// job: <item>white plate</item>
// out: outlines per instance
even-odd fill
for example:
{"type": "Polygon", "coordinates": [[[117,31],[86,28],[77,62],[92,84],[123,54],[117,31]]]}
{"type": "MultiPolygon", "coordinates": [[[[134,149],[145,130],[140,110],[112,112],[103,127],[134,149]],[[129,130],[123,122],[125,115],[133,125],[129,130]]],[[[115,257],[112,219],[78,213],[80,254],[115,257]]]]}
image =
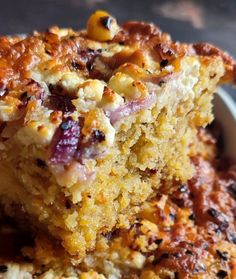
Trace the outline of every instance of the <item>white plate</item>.
{"type": "Polygon", "coordinates": [[[236,160],[236,105],[234,101],[230,95],[225,91],[223,89],[219,89],[217,94],[215,95],[214,104],[214,114],[217,121],[221,126],[223,131],[224,148],[224,152],[226,156],[236,160]]]}

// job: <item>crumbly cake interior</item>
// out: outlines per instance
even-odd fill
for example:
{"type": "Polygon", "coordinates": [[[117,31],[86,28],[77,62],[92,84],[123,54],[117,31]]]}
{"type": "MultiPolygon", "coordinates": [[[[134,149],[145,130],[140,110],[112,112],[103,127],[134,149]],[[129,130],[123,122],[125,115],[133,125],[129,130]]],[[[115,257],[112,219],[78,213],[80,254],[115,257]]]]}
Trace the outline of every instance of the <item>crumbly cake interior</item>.
{"type": "MultiPolygon", "coordinates": [[[[181,184],[172,194],[158,194],[149,201],[144,202],[132,226],[128,229],[117,229],[98,239],[96,250],[88,254],[78,266],[72,266],[62,248],[56,246],[47,236],[39,234],[33,245],[23,248],[22,252],[28,263],[20,258],[8,260],[0,259],[0,278],[7,279],[30,278],[44,279],[55,278],[74,279],[78,278],[87,279],[106,279],[131,278],[140,279],[199,278],[236,278],[236,228],[235,217],[236,201],[235,197],[236,185],[235,164],[227,164],[225,160],[216,159],[216,140],[202,129],[198,134],[199,141],[195,145],[195,154],[192,158],[195,171],[195,176],[185,184],[181,184]]],[[[8,232],[8,239],[18,238],[16,232],[8,232]]]]}
{"type": "Polygon", "coordinates": [[[75,264],[81,261],[87,252],[94,249],[99,238],[113,230],[128,228],[135,219],[134,215],[140,210],[139,204],[156,195],[156,190],[162,185],[166,192],[173,191],[176,184],[183,183],[194,175],[194,168],[190,158],[192,146],[197,139],[197,127],[205,126],[212,120],[211,107],[212,96],[220,82],[232,80],[232,64],[227,55],[210,46],[188,45],[173,42],[167,34],[162,32],[154,25],[130,21],[120,28],[113,17],[101,11],[92,15],[88,22],[87,31],[77,32],[73,30],[54,27],[43,33],[37,33],[24,39],[4,37],[0,38],[0,129],[1,133],[0,144],[0,199],[6,213],[21,220],[23,225],[49,233],[62,245],[75,264]]]}

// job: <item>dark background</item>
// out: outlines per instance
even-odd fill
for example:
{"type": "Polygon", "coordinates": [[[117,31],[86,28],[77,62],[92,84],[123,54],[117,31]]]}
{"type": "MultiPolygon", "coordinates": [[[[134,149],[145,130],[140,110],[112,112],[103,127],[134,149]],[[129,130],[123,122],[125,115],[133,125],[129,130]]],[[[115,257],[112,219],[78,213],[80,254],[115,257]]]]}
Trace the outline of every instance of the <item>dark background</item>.
{"type": "MultiPolygon", "coordinates": [[[[114,15],[120,23],[131,19],[135,19],[154,22],[164,30],[170,33],[174,39],[187,42],[200,41],[206,41],[211,42],[225,49],[236,58],[236,0],[143,0],[17,0],[0,0],[0,34],[30,33],[34,30],[43,30],[52,25],[58,25],[61,27],[72,27],[76,29],[83,28],[86,24],[86,20],[90,13],[97,9],[105,9],[114,15]]],[[[236,95],[233,91],[229,89],[232,95],[236,95]]]]}

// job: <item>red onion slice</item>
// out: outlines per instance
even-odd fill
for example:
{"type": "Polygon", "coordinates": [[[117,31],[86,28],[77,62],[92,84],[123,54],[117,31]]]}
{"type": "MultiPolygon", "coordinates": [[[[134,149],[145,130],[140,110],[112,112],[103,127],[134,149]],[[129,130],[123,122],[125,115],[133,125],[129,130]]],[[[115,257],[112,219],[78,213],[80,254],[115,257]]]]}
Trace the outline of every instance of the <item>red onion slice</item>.
{"type": "Polygon", "coordinates": [[[118,121],[122,119],[143,109],[149,108],[155,101],[156,99],[156,95],[152,93],[146,98],[140,99],[139,99],[129,102],[123,105],[117,109],[113,111],[108,113],[110,120],[112,125],[116,123],[118,121]]]}
{"type": "Polygon", "coordinates": [[[57,129],[53,137],[50,149],[50,153],[49,163],[54,164],[62,164],[66,165],[67,164],[72,160],[77,149],[78,144],[81,138],[82,119],[79,119],[77,122],[72,120],[73,119],[69,118],[66,121],[62,122],[60,126],[57,129]]]}
{"type": "Polygon", "coordinates": [[[148,86],[150,92],[151,92],[148,97],[141,99],[137,99],[133,101],[126,103],[114,111],[110,111],[106,112],[110,120],[112,125],[121,119],[139,111],[143,109],[149,108],[157,99],[157,94],[163,84],[164,84],[175,76],[172,72],[162,75],[149,75],[141,80],[146,83],[148,86]]]}

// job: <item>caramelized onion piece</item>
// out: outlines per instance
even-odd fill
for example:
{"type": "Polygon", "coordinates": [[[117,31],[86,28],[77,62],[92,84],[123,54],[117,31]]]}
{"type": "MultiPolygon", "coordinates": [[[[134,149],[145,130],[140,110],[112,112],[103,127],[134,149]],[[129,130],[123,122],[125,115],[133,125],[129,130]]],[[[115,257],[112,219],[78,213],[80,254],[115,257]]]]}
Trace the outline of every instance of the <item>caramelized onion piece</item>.
{"type": "Polygon", "coordinates": [[[139,99],[126,103],[122,106],[112,112],[107,112],[108,117],[109,116],[111,123],[111,124],[115,124],[118,121],[122,119],[143,109],[149,108],[155,101],[156,99],[156,95],[152,93],[146,98],[140,99],[139,99]]]}

